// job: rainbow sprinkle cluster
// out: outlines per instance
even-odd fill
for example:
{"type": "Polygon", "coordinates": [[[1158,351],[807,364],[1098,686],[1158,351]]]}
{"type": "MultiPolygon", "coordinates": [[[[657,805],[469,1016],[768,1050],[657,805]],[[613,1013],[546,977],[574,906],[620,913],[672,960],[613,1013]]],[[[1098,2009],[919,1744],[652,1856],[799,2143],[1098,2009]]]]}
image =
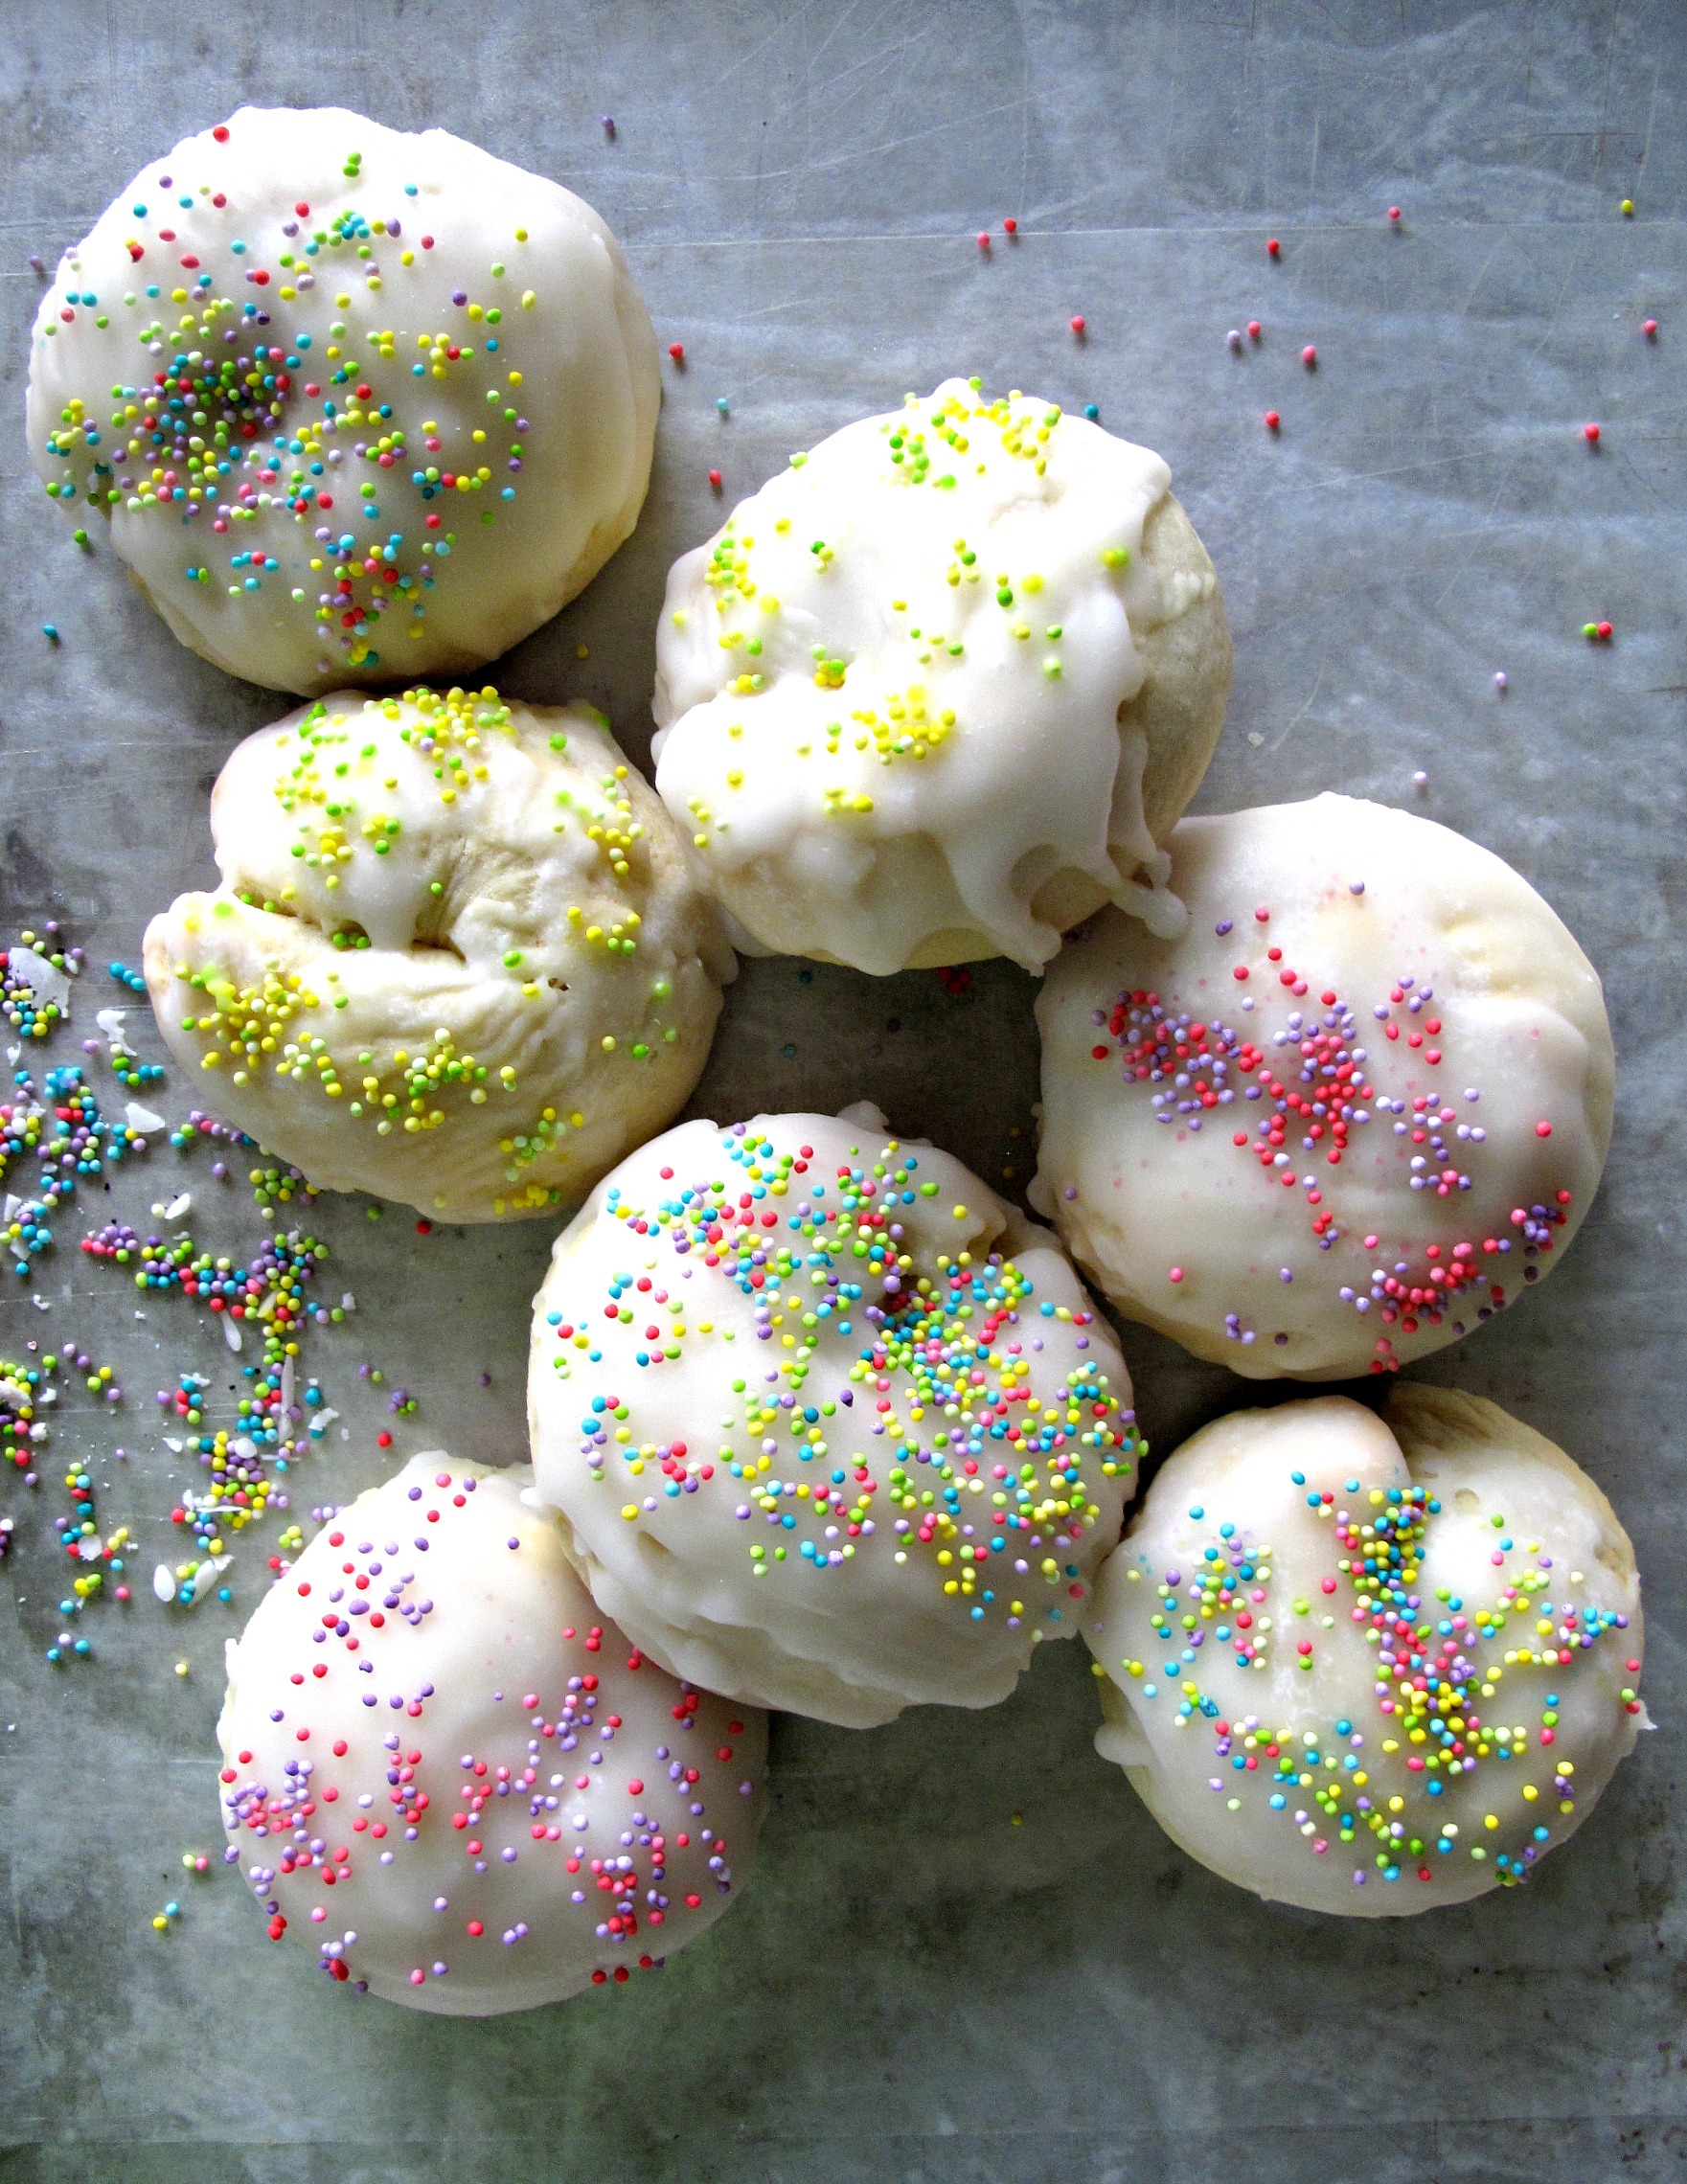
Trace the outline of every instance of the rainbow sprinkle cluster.
{"type": "MultiPolygon", "coordinates": [[[[1040,1315],[1087,1326],[1092,1315],[1035,1299],[1031,1279],[1002,1253],[938,1255],[933,1275],[917,1274],[897,1213],[940,1187],[918,1179],[918,1155],[891,1141],[871,1167],[839,1165],[831,1180],[809,1179],[812,1147],[783,1153],[741,1125],[721,1135],[721,1149],[741,1176],[680,1186],[648,1208],[610,1185],[604,1213],[753,1300],[758,1341],[789,1325],[792,1354],[757,1386],[742,1373],[729,1378],[729,1409],[741,1436],[703,1458],[683,1443],[637,1442],[637,1396],[595,1395],[581,1422],[580,1452],[594,1482],[605,1479],[611,1463],[658,1490],[633,1493],[621,1512],[627,1522],[687,1493],[746,1491],[733,1514],[774,1535],[745,1548],[755,1576],[788,1561],[821,1575],[845,1566],[889,1513],[899,1566],[916,1550],[945,1595],[980,1623],[992,1607],[1014,1629],[1026,1617],[1030,1580],[1078,1601],[1086,1590],[1067,1554],[1099,1520],[1089,1479],[1128,1474],[1145,1446],[1103,1372],[1083,1361],[1047,1401],[1032,1391],[1040,1336],[1015,1331],[1040,1315]],[[828,1332],[859,1343],[845,1384],[811,1390],[828,1332]],[[832,1437],[888,1441],[883,1485],[859,1448],[844,1459],[832,1437]],[[769,1201],[803,1193],[788,1215],[769,1201]],[[848,1425],[860,1396],[865,1424],[848,1425]]],[[[571,1350],[602,1362],[590,1327],[599,1314],[626,1327],[648,1321],[632,1363],[641,1376],[683,1358],[686,1342],[714,1335],[707,1291],[685,1304],[649,1274],[612,1276],[602,1302],[573,1320],[553,1309],[558,1372],[568,1377],[571,1350]],[[681,1315],[698,1313],[694,1334],[681,1315]]]]}
{"type": "MultiPolygon", "coordinates": [[[[1174,1703],[1180,1724],[1210,1723],[1220,1769],[1208,1784],[1232,1814],[1242,1812],[1248,1776],[1259,1776],[1267,1810],[1293,1826],[1315,1856],[1372,1838],[1373,1868],[1356,1867],[1353,1885],[1435,1877],[1431,1855],[1492,1862],[1501,1886],[1522,1882],[1551,1836],[1548,1814],[1569,1819],[1576,1810],[1573,1764],[1554,1755],[1560,1695],[1544,1693],[1537,1723],[1501,1724],[1490,1716],[1508,1670],[1550,1669],[1561,1682],[1582,1655],[1629,1627],[1625,1614],[1541,1596],[1563,1589],[1549,1554],[1510,1537],[1502,1512],[1491,1513],[1495,1592],[1491,1604],[1475,1608],[1443,1585],[1428,1605],[1418,1590],[1429,1536],[1444,1505],[1421,1486],[1368,1490],[1350,1478],[1344,1491],[1309,1490],[1305,1505],[1332,1529],[1331,1567],[1319,1586],[1333,1611],[1345,1592],[1349,1618],[1376,1650],[1375,1720],[1362,1725],[1342,1718],[1325,1732],[1272,1729],[1257,1715],[1230,1720],[1201,1686],[1199,1653],[1210,1636],[1240,1669],[1265,1669],[1273,1634],[1309,1675],[1318,1667],[1311,1601],[1297,1598],[1285,1618],[1272,1595],[1272,1547],[1239,1525],[1193,1506],[1187,1514],[1207,1529],[1194,1568],[1167,1567],[1159,1576],[1151,1627],[1167,1654],[1159,1683],[1144,1661],[1122,1657],[1118,1667],[1138,1683],[1143,1700],[1174,1703]],[[1458,1823],[1438,1818],[1434,1803],[1464,1777],[1531,1760],[1542,1781],[1524,1783],[1521,1799],[1542,1813],[1516,1841],[1460,1843],[1458,1823]],[[1406,1780],[1391,1793],[1374,1783],[1366,1745],[1371,1739],[1406,1780]]],[[[1500,1834],[1502,1818],[1491,1810],[1482,1821],[1486,1836],[1500,1834]]],[[[1618,1702],[1631,1715],[1641,1709],[1632,1684],[1618,1702]]]]}

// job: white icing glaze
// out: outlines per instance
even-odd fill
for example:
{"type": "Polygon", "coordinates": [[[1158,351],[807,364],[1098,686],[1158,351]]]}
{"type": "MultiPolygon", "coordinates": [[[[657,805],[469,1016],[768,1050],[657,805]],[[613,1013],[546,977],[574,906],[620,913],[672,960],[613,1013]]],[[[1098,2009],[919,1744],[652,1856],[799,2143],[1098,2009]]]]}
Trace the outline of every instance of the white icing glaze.
{"type": "Polygon", "coordinates": [[[694,887],[684,840],[592,709],[506,706],[490,691],[468,696],[332,694],[247,739],[229,758],[212,798],[212,827],[223,883],[214,895],[186,894],[148,926],[144,961],[156,1016],[178,1060],[199,1071],[220,1112],[328,1188],[377,1191],[452,1221],[529,1216],[575,1202],[630,1145],[670,1121],[700,1075],[732,966],[711,905],[694,887]]]}
{"type": "Polygon", "coordinates": [[[492,1470],[436,1452],[420,1455],[341,1513],[275,1583],[228,1654],[228,1688],[219,1723],[223,1823],[272,1931],[316,1950],[323,1971],[422,2011],[480,2016],[536,2006],[650,1965],[694,1939],[729,1908],[749,1873],[765,1801],[766,1720],[676,1683],[600,1614],[567,1563],[553,1523],[533,1509],[527,1469],[492,1470]]]}
{"type": "Polygon", "coordinates": [[[1195,1858],[1258,1895],[1311,1909],[1371,1917],[1416,1912],[1524,1881],[1539,1857],[1579,1827],[1648,1719],[1636,1694],[1644,1641],[1638,1579],[1629,1539],[1600,1490],[1561,1450],[1489,1401],[1401,1383],[1380,1419],[1346,1398],[1328,1397],[1228,1416],[1198,1432],[1165,1463],[1124,1541],[1101,1571],[1084,1634],[1106,1675],[1097,1750],[1122,1766],[1156,1819],[1195,1858]]]}
{"type": "Polygon", "coordinates": [[[571,193],[442,131],[401,134],[343,109],[243,109],[150,163],[62,261],[35,319],[27,411],[35,470],[66,510],[108,516],[111,542],[180,639],[233,673],[297,692],[461,671],[503,652],[578,592],[632,529],[647,487],[660,391],[653,330],[613,237],[597,214],[571,193]]]}
{"type": "Polygon", "coordinates": [[[1248,1376],[1336,1377],[1393,1368],[1459,1338],[1553,1265],[1590,1204],[1609,1144],[1614,1059],[1598,977],[1563,925],[1528,884],[1492,853],[1428,820],[1328,794],[1311,802],[1183,821],[1173,834],[1173,885],[1192,912],[1185,936],[1168,944],[1109,911],[1052,966],[1037,1007],[1043,1044],[1043,1133],[1034,1200],[1122,1309],[1248,1376]],[[1144,1051],[1164,1024],[1169,1051],[1181,1023],[1186,1054],[1163,1069],[1144,1051]],[[1312,1116],[1285,1114],[1288,1095],[1315,1103],[1312,1116]],[[1357,1092],[1331,1101],[1350,1075],[1357,1092]]]}
{"type": "Polygon", "coordinates": [[[887,1137],[874,1109],[843,1118],[796,1114],[721,1128],[692,1121],[642,1149],[606,1179],[558,1243],[535,1309],[529,1412],[538,1490],[562,1515],[570,1552],[600,1604],[665,1666],[729,1694],[855,1727],[887,1721],[911,1702],[988,1706],[1009,1695],[1039,1638],[1072,1635],[1092,1571],[1116,1539],[1139,1451],[1125,1364],[1057,1245],[942,1150],[887,1137]]]}
{"type": "Polygon", "coordinates": [[[1161,581],[1139,555],[1145,518],[1170,487],[1160,457],[1023,396],[991,403],[954,378],[923,401],[843,427],[741,505],[721,532],[673,567],[658,638],[656,785],[677,818],[692,827],[728,909],[768,951],[825,954],[878,974],[900,970],[925,939],[969,928],[1025,966],[1037,968],[1059,948],[1060,933],[1033,911],[1032,897],[1057,868],[1083,872],[1108,897],[1170,931],[1180,916],[1142,810],[1143,734],[1117,717],[1144,681],[1131,626],[1169,621],[1212,590],[1211,574],[1161,581]],[[894,843],[920,853],[892,869],[881,853],[894,843]],[[762,890],[771,875],[781,908],[773,917],[762,890]]]}

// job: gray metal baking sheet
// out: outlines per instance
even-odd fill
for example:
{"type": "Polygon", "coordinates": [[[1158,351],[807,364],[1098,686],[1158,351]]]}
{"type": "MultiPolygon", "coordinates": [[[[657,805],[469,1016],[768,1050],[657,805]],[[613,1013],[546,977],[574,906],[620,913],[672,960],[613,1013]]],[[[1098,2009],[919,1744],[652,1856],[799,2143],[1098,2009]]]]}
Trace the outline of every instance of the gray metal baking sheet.
{"type": "MultiPolygon", "coordinates": [[[[152,1397],[187,1366],[212,1374],[211,1416],[231,1415],[230,1355],[184,1302],[145,1299],[76,1249],[89,1220],[147,1214],[186,1174],[236,1257],[262,1232],[248,1191],[165,1149],[57,1218],[56,1250],[0,1292],[0,1356],[34,1338],[113,1361],[126,1396],[109,1412],[71,1383],[39,1489],[0,1477],[16,1541],[0,1571],[0,2180],[381,2184],[471,2178],[930,2184],[1657,2179],[1687,2169],[1682,1901],[1683,901],[1687,11],[1671,0],[246,0],[232,9],[123,0],[2,7],[0,938],[54,913],[89,954],[68,1060],[153,907],[211,875],[204,796],[225,753],[282,706],[179,649],[101,546],[85,560],[27,471],[21,394],[38,277],[144,162],[240,102],[345,102],[399,126],[442,124],[579,190],[616,228],[683,375],[669,368],[655,478],[638,534],[579,603],[496,671],[516,695],[596,700],[642,762],[663,573],[737,495],[835,425],[958,371],[1048,395],[1161,450],[1222,575],[1238,644],[1235,701],[1198,808],[1214,811],[1337,787],[1429,812],[1516,863],[1569,921],[1606,979],[1621,1062],[1616,1138],[1600,1201],[1558,1275],[1425,1375],[1492,1396],[1572,1449],[1614,1497],[1643,1558],[1654,1734],[1529,1889],[1412,1921],[1348,1923],[1264,1906],[1189,1863],[1089,1747],[1096,1701],[1080,1648],[1047,1648],[1014,1701],[979,1717],[927,1710],[863,1736],[782,1718],[761,1871],[741,1908],[658,1977],[506,2021],[453,2024],[328,1991],[304,1951],[269,1947],[251,1901],[218,1864],[213,1739],[222,1645],[260,1594],[277,1526],[238,1542],[229,1604],[165,1610],[147,1588],[181,1479],[152,1397]],[[89,1659],[49,1666],[64,1581],[51,1534],[63,1456],[86,1463],[104,1522],[135,1529],[135,1601],[86,1611],[89,1659]],[[1265,338],[1232,354],[1224,334],[1257,315],[1265,338]]],[[[312,1216],[359,1310],[309,1350],[342,1424],[292,1476],[293,1515],[341,1501],[419,1446],[518,1459],[527,1312],[547,1229],[417,1233],[407,1215],[326,1199],[312,1216]]],[[[693,1111],[720,1117],[869,1098],[1013,1190],[1031,1169],[1034,983],[1009,966],[979,966],[964,990],[773,961],[744,967],[693,1111]]],[[[1127,1329],[1141,1414],[1157,1449],[1256,1390],[1127,1329]]],[[[197,1096],[172,1075],[160,1097],[174,1117],[197,1096]]]]}

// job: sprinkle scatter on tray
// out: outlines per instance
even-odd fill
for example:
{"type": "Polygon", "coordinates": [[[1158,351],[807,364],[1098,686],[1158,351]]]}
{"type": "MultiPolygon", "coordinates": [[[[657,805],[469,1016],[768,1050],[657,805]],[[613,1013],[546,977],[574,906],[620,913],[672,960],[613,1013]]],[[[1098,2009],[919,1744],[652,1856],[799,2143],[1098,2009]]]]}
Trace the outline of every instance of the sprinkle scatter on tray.
{"type": "MultiPolygon", "coordinates": [[[[0,1451],[32,1488],[38,1485],[50,1433],[50,1416],[72,1375],[82,1376],[89,1393],[113,1405],[123,1395],[110,1365],[101,1365],[71,1342],[57,1352],[32,1340],[22,1360],[0,1359],[0,1451]]],[[[65,1596],[57,1604],[62,1627],[44,1653],[50,1664],[88,1659],[93,1642],[79,1631],[78,1621],[86,1606],[107,1591],[107,1576],[115,1581],[109,1595],[121,1603],[128,1600],[125,1557],[131,1536],[125,1525],[103,1535],[98,1517],[93,1475],[86,1462],[73,1458],[62,1476],[69,1509],[53,1519],[57,1545],[76,1570],[65,1596]]],[[[14,1519],[6,1518],[0,1549],[14,1534],[14,1519]]]]}
{"type": "MultiPolygon", "coordinates": [[[[216,1316],[230,1351],[244,1351],[248,1333],[262,1339],[262,1358],[239,1369],[249,1385],[228,1425],[208,1419],[206,1376],[185,1369],[158,1398],[168,1448],[195,1456],[210,1476],[202,1490],[183,1492],[171,1513],[191,1551],[173,1569],[160,1564],[150,1587],[158,1599],[190,1605],[215,1592],[226,1602],[233,1592],[221,1580],[232,1536],[269,1512],[287,1510],[286,1473],[338,1415],[326,1407],[317,1376],[301,1370],[301,1348],[308,1330],[342,1321],[353,1301],[318,1302],[309,1291],[328,1248],[313,1235],[292,1231],[266,1236],[248,1264],[196,1245],[188,1231],[143,1235],[128,1221],[114,1217],[83,1237],[81,1250],[91,1261],[132,1270],[137,1289],[179,1294],[216,1316]]],[[[14,1070],[9,1100],[0,1103],[0,1184],[24,1162],[39,1162],[34,1196],[0,1198],[0,1237],[22,1278],[54,1240],[48,1217],[82,1186],[101,1182],[123,1158],[144,1155],[164,1136],[179,1150],[206,1142],[239,1155],[255,1150],[251,1139],[197,1109],[177,1128],[131,1100],[126,1123],[105,1119],[77,1066],[47,1069],[38,1085],[28,1071],[14,1070]]],[[[123,1397],[113,1372],[75,1342],[56,1347],[32,1339],[21,1361],[0,1360],[0,1452],[32,1489],[43,1479],[41,1460],[63,1375],[83,1376],[90,1395],[112,1406],[123,1397]]],[[[60,1615],[70,1620],[100,1593],[126,1602],[130,1586],[104,1583],[124,1571],[128,1527],[103,1534],[97,1518],[91,1465],[79,1457],[64,1473],[71,1513],[55,1518],[55,1530],[80,1569],[60,1615]]],[[[20,1036],[39,1040],[68,1022],[68,994],[48,976],[72,977],[83,951],[57,947],[56,923],[40,936],[56,949],[50,960],[36,953],[33,930],[0,956],[5,1013],[20,1036]]],[[[272,1222],[277,1208],[316,1194],[297,1170],[267,1166],[247,1172],[261,1214],[272,1222]]],[[[98,1012],[122,1082],[153,1084],[164,1071],[137,1060],[122,1036],[121,1011],[98,1012]]],[[[49,1661],[87,1656],[91,1644],[67,1628],[47,1651],[49,1661]]],[[[190,1211],[193,1194],[183,1191],[152,1210],[165,1226],[190,1211]]],[[[131,991],[139,973],[114,963],[109,973],[131,991]]],[[[303,1537],[289,1527],[272,1569],[303,1537]]],[[[408,1392],[394,1409],[415,1410],[408,1392]]],[[[228,1167],[218,1160],[212,1174],[222,1181],[228,1167]]]]}
{"type": "MultiPolygon", "coordinates": [[[[1338,1168],[1363,1130],[1385,1129],[1414,1147],[1402,1180],[1419,1207],[1410,1223],[1423,1239],[1407,1255],[1374,1264],[1366,1286],[1337,1285],[1340,1303],[1407,1335],[1450,1318],[1457,1333],[1503,1309],[1509,1293],[1501,1275],[1515,1263],[1527,1283],[1567,1221],[1572,1194],[1562,1187],[1510,1214],[1510,1234],[1466,1237],[1456,1221],[1456,1202],[1471,1186],[1488,1134],[1479,1118],[1481,1087],[1455,1083],[1432,987],[1407,974],[1357,1007],[1306,972],[1283,962],[1283,949],[1270,944],[1260,961],[1238,960],[1231,975],[1244,994],[1235,1021],[1218,1012],[1197,1017],[1174,996],[1144,989],[1122,990],[1108,1011],[1095,1011],[1094,1060],[1122,1067],[1126,1082],[1143,1087],[1158,1123],[1197,1136],[1207,1120],[1230,1126],[1238,1156],[1258,1166],[1260,1185],[1296,1191],[1320,1251],[1331,1250],[1343,1234],[1325,1203],[1317,1166],[1338,1168]],[[1366,1038],[1405,1045],[1426,1068],[1448,1067],[1449,1091],[1391,1097],[1366,1038]],[[1278,1029],[1247,1019],[1287,1003],[1278,1029]]],[[[1372,1373],[1399,1370],[1391,1336],[1377,1341],[1372,1373]]],[[[1227,1337],[1251,1346],[1257,1332],[1234,1310],[1224,1320],[1227,1337]]],[[[1270,910],[1261,906],[1251,919],[1265,933],[1270,910]]],[[[1225,918],[1215,929],[1222,940],[1237,922],[1225,918]]],[[[1380,1240],[1367,1233],[1363,1247],[1375,1253],[1380,1240]]]]}
{"type": "MultiPolygon", "coordinates": [[[[1429,1601],[1417,1589],[1443,1503],[1423,1485],[1363,1490],[1357,1478],[1322,1490],[1297,1470],[1290,1475],[1313,1515],[1330,1526],[1329,1570],[1321,1581],[1321,1623],[1305,1598],[1286,1603],[1273,1592],[1272,1546],[1217,1510],[1191,1507],[1188,1517],[1204,1526],[1198,1554],[1138,1580],[1156,1579],[1151,1627],[1166,1660],[1119,1659],[1144,1701],[1173,1709],[1180,1725],[1212,1736],[1216,1771],[1207,1786],[1243,1825],[1256,1824],[1262,1809],[1300,1833],[1311,1857],[1356,1849],[1371,1861],[1354,1869],[1353,1883],[1433,1880],[1435,1856],[1492,1862],[1499,1885],[1519,1885],[1552,1839],[1554,1818],[1573,1823],[1577,1809],[1574,1768],[1554,1752],[1562,1700],[1585,1653],[1621,1645],[1628,1615],[1567,1599],[1584,1581],[1537,1543],[1513,1537],[1502,1510],[1477,1512],[1493,1530],[1492,1592],[1476,1603],[1440,1585],[1429,1601]],[[1315,1673],[1322,1634],[1339,1619],[1350,1622],[1376,1651],[1372,1718],[1273,1727],[1271,1716],[1230,1717],[1203,1688],[1199,1649],[1208,1638],[1240,1669],[1266,1672],[1289,1649],[1297,1671],[1315,1673]],[[1520,1791],[1527,1823],[1509,1834],[1499,1812],[1486,1812],[1479,1841],[1461,1840],[1459,1826],[1437,1816],[1437,1804],[1456,1783],[1486,1774],[1529,1774],[1520,1791]],[[1526,1684],[1509,1709],[1533,1718],[1499,1720],[1507,1676],[1526,1684]]],[[[1638,1717],[1638,1659],[1617,1703],[1638,1717]]],[[[1512,1781],[1494,1783],[1494,1805],[1517,1796],[1512,1781]]]]}

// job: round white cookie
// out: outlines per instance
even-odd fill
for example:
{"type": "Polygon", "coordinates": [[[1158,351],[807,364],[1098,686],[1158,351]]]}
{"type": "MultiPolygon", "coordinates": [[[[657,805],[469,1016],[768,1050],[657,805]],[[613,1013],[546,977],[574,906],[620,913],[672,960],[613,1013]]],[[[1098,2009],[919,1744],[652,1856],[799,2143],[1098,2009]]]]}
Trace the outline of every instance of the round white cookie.
{"type": "Polygon", "coordinates": [[[570,1555],[601,1605],[662,1664],[716,1691],[853,1727],[885,1722],[913,1702],[985,1707],[1009,1695],[1038,1639],[1073,1635],[1094,1568],[1116,1540],[1140,1451],[1124,1361],[1058,1246],[945,1152],[886,1135],[878,1111],[862,1106],[843,1116],[764,1116],[729,1128],[694,1121],[647,1145],[607,1177],[559,1241],[535,1310],[529,1411],[538,1492],[559,1513],[570,1555]]]}
{"type": "Polygon", "coordinates": [[[672,569],[656,655],[657,788],[704,853],[719,897],[758,949],[837,960],[877,974],[1004,954],[1035,969],[1059,948],[1061,929],[1110,899],[1174,930],[1180,909],[1167,890],[1163,840],[1198,785],[1221,728],[1232,655],[1218,579],[1157,456],[1022,394],[988,401],[973,382],[949,379],[928,398],[840,429],[738,507],[721,531],[672,569]]]}
{"type": "Polygon", "coordinates": [[[1328,793],[1309,802],[1183,821],[1174,834],[1172,883],[1192,912],[1181,938],[1159,941],[1138,921],[1106,914],[1052,966],[1037,1007],[1043,1049],[1040,1170],[1031,1196],[1121,1310],[1246,1376],[1329,1378],[1393,1370],[1470,1332],[1551,1268],[1589,1208],[1609,1145],[1615,1060],[1598,976],[1550,906],[1498,857],[1439,825],[1369,803],[1328,793]]]}
{"type": "Polygon", "coordinates": [[[712,1924],[742,1891],[765,1806],[765,1718],[673,1681],[600,1615],[568,1564],[552,1522],[536,1511],[527,1468],[500,1471],[431,1452],[350,1504],[277,1581],[227,1653],[228,1688],[218,1727],[224,1827],[276,1941],[286,1935],[314,1948],[324,1972],[390,2000],[439,2013],[479,2016],[534,2007],[652,1966],[712,1924]]]}
{"type": "Polygon", "coordinates": [[[1602,1491],[1562,1450],[1489,1401],[1402,1382],[1380,1417],[1339,1396],[1223,1417],[1187,1441],[1161,1468],[1128,1536],[1101,1572],[1084,1631],[1104,1677],[1097,1750],[1122,1766],[1157,1821],[1194,1858],[1260,1896],[1310,1909],[1370,1917],[1417,1912],[1525,1881],[1541,1854],[1580,1826],[1648,1719],[1637,1691],[1644,1643],[1632,1546],[1602,1491]]]}
{"type": "Polygon", "coordinates": [[[503,702],[492,690],[371,698],[337,692],[246,739],[230,757],[214,789],[211,816],[222,883],[214,894],[185,894],[148,926],[144,961],[155,1014],[177,1060],[199,1071],[219,1112],[326,1187],[383,1194],[452,1222],[526,1217],[576,1202],[626,1149],[669,1122],[699,1078],[733,964],[714,905],[695,889],[684,838],[590,707],[536,708],[503,702]]]}
{"type": "Polygon", "coordinates": [[[106,517],[112,545],[179,639],[221,668],[259,683],[297,692],[458,673],[503,652],[578,593],[632,530],[647,488],[660,391],[653,328],[611,233],[580,198],[441,130],[401,134],[343,109],[245,109],[151,162],[62,260],[35,318],[27,404],[31,457],[50,494],[76,518],[106,517]]]}

